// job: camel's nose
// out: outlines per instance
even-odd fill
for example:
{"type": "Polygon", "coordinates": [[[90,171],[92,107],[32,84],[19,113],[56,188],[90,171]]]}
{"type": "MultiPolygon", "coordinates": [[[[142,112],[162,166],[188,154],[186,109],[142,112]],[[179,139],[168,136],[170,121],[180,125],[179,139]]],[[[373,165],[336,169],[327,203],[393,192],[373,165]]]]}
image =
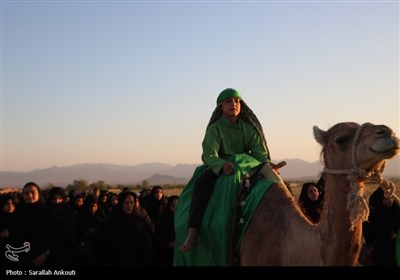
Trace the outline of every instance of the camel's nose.
{"type": "Polygon", "coordinates": [[[392,134],[392,140],[394,149],[400,150],[400,138],[398,137],[394,134],[392,134]]]}

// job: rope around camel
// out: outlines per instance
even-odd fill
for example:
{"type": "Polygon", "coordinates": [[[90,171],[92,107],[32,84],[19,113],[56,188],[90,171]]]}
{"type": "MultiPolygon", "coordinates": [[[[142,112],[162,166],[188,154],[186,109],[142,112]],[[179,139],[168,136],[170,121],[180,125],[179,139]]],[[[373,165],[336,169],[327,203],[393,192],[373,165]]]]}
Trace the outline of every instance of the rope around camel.
{"type": "Polygon", "coordinates": [[[368,123],[365,123],[359,127],[354,138],[352,149],[352,162],[353,168],[350,170],[335,170],[327,168],[324,168],[324,172],[331,174],[342,175],[347,175],[346,177],[350,182],[350,190],[347,196],[347,208],[350,214],[350,219],[351,225],[350,230],[354,230],[356,224],[359,220],[367,222],[370,211],[364,193],[364,182],[367,181],[379,183],[384,192],[384,198],[392,198],[400,207],[400,199],[395,193],[395,186],[393,182],[382,177],[382,174],[385,164],[378,170],[378,169],[368,172],[360,168],[356,156],[356,149],[360,140],[361,133],[368,123]]]}

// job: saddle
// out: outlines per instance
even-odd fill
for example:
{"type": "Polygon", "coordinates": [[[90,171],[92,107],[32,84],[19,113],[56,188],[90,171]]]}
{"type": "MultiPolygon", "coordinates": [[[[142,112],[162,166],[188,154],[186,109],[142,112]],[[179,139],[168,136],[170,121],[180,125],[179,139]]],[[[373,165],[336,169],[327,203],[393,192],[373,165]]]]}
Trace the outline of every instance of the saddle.
{"type": "MultiPolygon", "coordinates": [[[[229,250],[228,254],[229,258],[229,264],[236,266],[240,265],[240,261],[239,254],[235,251],[235,246],[239,240],[240,230],[244,223],[244,210],[246,206],[246,199],[249,195],[257,183],[259,181],[263,179],[273,179],[278,182],[286,186],[285,182],[282,179],[277,171],[277,169],[282,167],[286,165],[286,162],[282,161],[272,167],[264,168],[268,163],[264,163],[254,168],[248,173],[244,174],[242,179],[241,186],[240,190],[238,194],[235,210],[233,215],[232,226],[229,250]]],[[[290,188],[288,187],[288,188],[290,192],[290,188]]]]}
{"type": "Polygon", "coordinates": [[[244,174],[242,179],[241,186],[240,190],[238,194],[237,201],[235,209],[233,216],[232,225],[231,235],[228,255],[229,257],[229,264],[233,266],[239,266],[240,262],[239,255],[235,251],[235,245],[238,240],[239,236],[240,228],[243,224],[243,210],[245,206],[245,201],[247,197],[258,181],[265,178],[264,174],[260,174],[260,170],[268,163],[263,163],[258,166],[252,170],[248,173],[244,174]]]}

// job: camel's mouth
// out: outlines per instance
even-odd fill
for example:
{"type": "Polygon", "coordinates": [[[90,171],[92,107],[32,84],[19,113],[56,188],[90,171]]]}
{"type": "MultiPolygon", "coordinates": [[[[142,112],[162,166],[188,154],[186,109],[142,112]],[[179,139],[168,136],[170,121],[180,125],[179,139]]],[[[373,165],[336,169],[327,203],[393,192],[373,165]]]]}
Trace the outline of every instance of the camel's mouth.
{"type": "Polygon", "coordinates": [[[378,149],[373,147],[369,147],[370,150],[376,154],[380,154],[379,155],[384,157],[385,158],[391,158],[400,153],[400,147],[398,146],[393,147],[388,149],[378,149]]]}
{"type": "Polygon", "coordinates": [[[376,154],[380,155],[382,157],[387,158],[391,158],[400,153],[400,140],[399,138],[395,136],[390,136],[392,137],[383,137],[377,140],[374,144],[369,147],[370,150],[376,154]]]}

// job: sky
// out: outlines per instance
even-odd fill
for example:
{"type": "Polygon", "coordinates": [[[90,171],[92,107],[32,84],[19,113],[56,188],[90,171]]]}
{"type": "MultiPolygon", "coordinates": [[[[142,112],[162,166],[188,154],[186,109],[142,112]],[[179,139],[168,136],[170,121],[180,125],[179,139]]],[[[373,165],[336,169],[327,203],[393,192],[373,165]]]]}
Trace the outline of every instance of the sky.
{"type": "Polygon", "coordinates": [[[354,121],[361,124],[365,122],[388,125],[400,134],[399,67],[399,1],[119,1],[37,1],[1,0],[1,146],[0,171],[28,171],[56,166],[60,167],[84,163],[107,163],[121,165],[135,165],[143,163],[193,164],[201,162],[201,143],[218,95],[223,89],[231,87],[241,92],[243,99],[255,113],[263,126],[273,162],[296,158],[312,162],[319,161],[320,145],[313,139],[312,126],[326,130],[338,122],[354,121]]]}

